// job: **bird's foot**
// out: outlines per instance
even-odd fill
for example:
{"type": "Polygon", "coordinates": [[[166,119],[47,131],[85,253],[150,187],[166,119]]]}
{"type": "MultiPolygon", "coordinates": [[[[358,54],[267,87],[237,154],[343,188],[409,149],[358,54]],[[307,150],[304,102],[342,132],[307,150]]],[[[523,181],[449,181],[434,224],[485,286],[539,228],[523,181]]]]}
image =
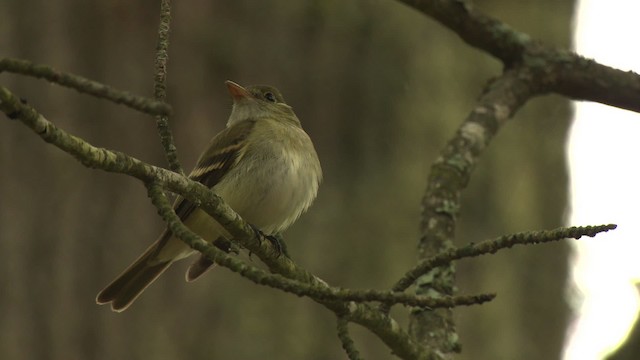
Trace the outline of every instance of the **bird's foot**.
{"type": "Polygon", "coordinates": [[[282,255],[289,257],[285,242],[283,238],[280,234],[266,235],[259,229],[255,225],[250,225],[256,234],[257,237],[261,240],[265,239],[269,241],[275,249],[278,257],[282,255]]]}

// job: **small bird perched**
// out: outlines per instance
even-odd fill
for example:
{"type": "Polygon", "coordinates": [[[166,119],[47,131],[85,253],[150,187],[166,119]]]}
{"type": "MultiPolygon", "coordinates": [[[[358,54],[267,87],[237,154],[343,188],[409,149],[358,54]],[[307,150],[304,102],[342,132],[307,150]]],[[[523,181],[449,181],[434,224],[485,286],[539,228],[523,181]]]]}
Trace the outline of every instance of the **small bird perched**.
{"type": "MultiPolygon", "coordinates": [[[[231,81],[225,81],[233,101],[233,108],[225,129],[215,136],[199,159],[189,177],[209,187],[245,220],[265,234],[276,234],[286,229],[308,208],[316,197],[322,173],[318,157],[311,140],[302,128],[298,118],[277,89],[267,86],[252,86],[245,88],[231,81]]],[[[120,312],[128,308],[139,295],[174,262],[197,252],[173,235],[168,228],[158,238],[141,256],[110,284],[97,295],[96,302],[100,304],[111,303],[112,310],[120,312]]],[[[183,198],[178,198],[173,208],[186,226],[207,241],[226,251],[230,249],[230,234],[210,216],[183,198]]],[[[186,281],[194,281],[214,264],[202,256],[187,269],[186,281]]]]}

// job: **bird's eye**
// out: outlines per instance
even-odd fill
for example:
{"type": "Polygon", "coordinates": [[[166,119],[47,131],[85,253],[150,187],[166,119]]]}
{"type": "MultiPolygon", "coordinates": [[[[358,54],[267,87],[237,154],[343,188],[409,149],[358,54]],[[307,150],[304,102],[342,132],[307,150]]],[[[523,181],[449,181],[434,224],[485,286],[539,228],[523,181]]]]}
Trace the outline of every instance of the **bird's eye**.
{"type": "Polygon", "coordinates": [[[267,92],[264,94],[264,98],[268,101],[274,103],[276,103],[276,99],[275,95],[271,92],[267,92]]]}

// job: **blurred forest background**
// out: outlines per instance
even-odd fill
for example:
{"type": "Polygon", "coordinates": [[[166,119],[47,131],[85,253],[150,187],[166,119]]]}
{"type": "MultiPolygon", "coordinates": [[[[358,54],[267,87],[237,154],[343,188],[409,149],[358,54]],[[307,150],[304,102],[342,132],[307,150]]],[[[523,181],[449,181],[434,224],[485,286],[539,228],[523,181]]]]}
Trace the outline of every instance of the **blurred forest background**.
{"type": "MultiPolygon", "coordinates": [[[[210,138],[224,127],[232,103],[222,81],[231,79],[245,85],[261,83],[276,85],[297,113],[316,145],[326,175],[316,203],[285,235],[291,255],[299,263],[332,284],[345,287],[386,288],[415,262],[421,199],[430,163],[470,110],[487,79],[501,72],[499,62],[463,44],[455,35],[423,15],[395,1],[190,0],[174,3],[169,64],[169,101],[174,107],[172,126],[183,165],[189,170],[210,138]]],[[[191,285],[182,281],[187,262],[175,265],[126,312],[118,315],[94,303],[95,294],[151,243],[164,228],[138,180],[84,168],[70,156],[45,143],[18,122],[0,120],[0,250],[0,359],[344,359],[331,313],[311,301],[255,285],[226,270],[217,269],[191,285]]],[[[0,2],[0,55],[29,59],[144,95],[151,96],[159,7],[156,1],[6,0],[0,2]]],[[[464,196],[457,242],[463,244],[513,232],[563,225],[567,188],[564,142],[571,112],[568,100],[547,96],[525,106],[497,138],[482,159],[464,196]]],[[[459,293],[498,292],[498,299],[486,305],[455,310],[464,352],[460,359],[559,359],[570,314],[565,300],[569,244],[561,243],[515,249],[459,264],[459,293]]],[[[152,118],[42,81],[2,73],[0,82],[26,99],[55,124],[99,146],[120,150],[157,165],[166,165],[152,118]]],[[[477,0],[475,6],[550,44],[569,47],[574,1],[541,0],[535,1],[477,0]]],[[[394,359],[375,337],[353,325],[357,343],[367,359],[394,359]]],[[[394,313],[406,324],[402,308],[394,313]]]]}

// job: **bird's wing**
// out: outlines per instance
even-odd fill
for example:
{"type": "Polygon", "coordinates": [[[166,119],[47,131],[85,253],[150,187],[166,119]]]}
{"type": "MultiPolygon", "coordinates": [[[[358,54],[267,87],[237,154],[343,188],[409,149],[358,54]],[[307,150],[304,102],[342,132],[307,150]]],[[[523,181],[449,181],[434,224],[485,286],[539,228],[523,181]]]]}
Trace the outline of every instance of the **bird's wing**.
{"type": "MultiPolygon", "coordinates": [[[[210,188],[211,188],[221,181],[231,168],[235,166],[242,157],[246,145],[246,141],[256,122],[255,120],[246,120],[237,123],[227,128],[215,136],[211,141],[207,150],[200,158],[189,176],[192,179],[201,183],[210,188]]],[[[196,208],[196,206],[184,198],[179,198],[174,207],[176,213],[183,222],[196,208]]]]}

